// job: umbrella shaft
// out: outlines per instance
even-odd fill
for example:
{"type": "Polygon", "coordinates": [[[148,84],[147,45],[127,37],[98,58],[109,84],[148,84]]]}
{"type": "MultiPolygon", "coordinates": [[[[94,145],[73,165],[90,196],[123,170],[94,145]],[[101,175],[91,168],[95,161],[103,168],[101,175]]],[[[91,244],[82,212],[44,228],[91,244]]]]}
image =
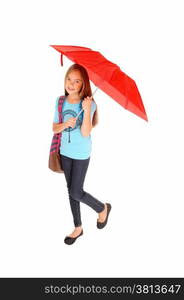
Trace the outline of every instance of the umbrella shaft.
{"type": "MultiPolygon", "coordinates": [[[[76,117],[77,119],[81,113],[82,113],[83,109],[81,109],[81,110],[76,117]]],[[[93,92],[92,96],[95,94],[98,89],[98,86],[94,92],[93,92]]]]}

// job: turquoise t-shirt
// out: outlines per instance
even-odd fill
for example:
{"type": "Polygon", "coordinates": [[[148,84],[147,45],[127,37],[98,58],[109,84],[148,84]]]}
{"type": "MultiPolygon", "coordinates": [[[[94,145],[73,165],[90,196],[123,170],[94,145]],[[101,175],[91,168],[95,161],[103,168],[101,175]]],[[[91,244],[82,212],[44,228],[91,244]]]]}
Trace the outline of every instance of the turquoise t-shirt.
{"type": "MultiPolygon", "coordinates": [[[[60,153],[68,157],[75,159],[86,159],[90,157],[92,146],[91,133],[88,137],[84,137],[81,132],[81,128],[84,112],[83,110],[82,112],[79,116],[76,122],[76,126],[73,128],[70,127],[70,133],[68,128],[67,127],[64,131],[63,129],[61,136],[60,153]],[[70,135],[70,143],[69,140],[69,133],[70,135]]],[[[64,122],[68,120],[68,119],[72,117],[76,117],[82,108],[82,98],[79,103],[72,104],[67,101],[67,97],[66,96],[62,107],[62,122],[64,122]]],[[[59,97],[57,97],[55,107],[54,119],[53,122],[55,123],[59,123],[58,103],[59,97]]],[[[92,102],[91,111],[91,121],[96,108],[96,104],[93,100],[92,102]]]]}

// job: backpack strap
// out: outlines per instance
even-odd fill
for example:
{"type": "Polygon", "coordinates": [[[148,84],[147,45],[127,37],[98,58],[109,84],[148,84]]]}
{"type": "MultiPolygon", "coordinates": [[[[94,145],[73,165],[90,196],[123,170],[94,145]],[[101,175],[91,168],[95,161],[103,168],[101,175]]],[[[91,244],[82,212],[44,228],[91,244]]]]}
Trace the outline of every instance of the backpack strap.
{"type": "MultiPolygon", "coordinates": [[[[59,152],[61,139],[62,132],[58,133],[55,133],[53,136],[51,145],[50,150],[50,154],[54,153],[55,152],[59,152]]],[[[58,107],[59,119],[59,123],[63,122],[62,121],[62,106],[64,102],[65,98],[65,96],[60,96],[58,102],[58,107]]]]}
{"type": "Polygon", "coordinates": [[[58,102],[58,107],[59,119],[59,123],[62,123],[62,106],[64,102],[65,98],[65,96],[60,96],[58,102]]]}

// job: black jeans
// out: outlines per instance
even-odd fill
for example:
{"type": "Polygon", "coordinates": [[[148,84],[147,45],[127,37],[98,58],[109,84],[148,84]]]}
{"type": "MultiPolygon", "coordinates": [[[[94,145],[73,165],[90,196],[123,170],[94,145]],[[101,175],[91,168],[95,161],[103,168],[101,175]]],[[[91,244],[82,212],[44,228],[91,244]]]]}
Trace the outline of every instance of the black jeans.
{"type": "Polygon", "coordinates": [[[95,198],[90,194],[83,190],[83,186],[86,174],[90,159],[90,157],[87,159],[73,159],[68,157],[61,154],[61,160],[67,184],[68,193],[69,195],[70,205],[73,216],[74,225],[77,227],[82,225],[80,207],[80,202],[84,203],[88,205],[98,213],[104,210],[105,206],[104,204],[95,198]]]}

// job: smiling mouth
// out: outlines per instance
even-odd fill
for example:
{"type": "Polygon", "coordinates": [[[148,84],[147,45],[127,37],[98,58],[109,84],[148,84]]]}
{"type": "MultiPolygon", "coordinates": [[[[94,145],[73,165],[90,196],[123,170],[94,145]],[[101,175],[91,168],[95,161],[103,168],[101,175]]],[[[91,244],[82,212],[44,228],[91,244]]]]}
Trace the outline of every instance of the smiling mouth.
{"type": "Polygon", "coordinates": [[[74,91],[74,89],[70,89],[69,87],[67,88],[71,91],[74,91]]]}

